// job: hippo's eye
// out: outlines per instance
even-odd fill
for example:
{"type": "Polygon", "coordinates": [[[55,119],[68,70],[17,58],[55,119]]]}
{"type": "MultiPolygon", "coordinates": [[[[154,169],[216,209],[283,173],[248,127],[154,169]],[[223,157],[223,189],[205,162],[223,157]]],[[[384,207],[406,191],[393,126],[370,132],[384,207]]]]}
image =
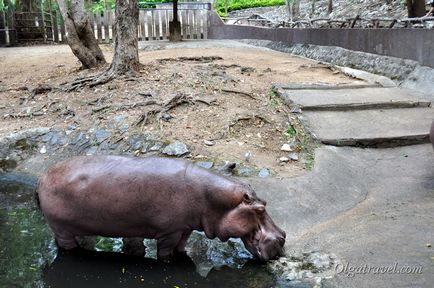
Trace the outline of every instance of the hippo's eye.
{"type": "Polygon", "coordinates": [[[244,195],[244,202],[249,203],[253,202],[252,201],[250,195],[249,196],[246,192],[244,195]]]}

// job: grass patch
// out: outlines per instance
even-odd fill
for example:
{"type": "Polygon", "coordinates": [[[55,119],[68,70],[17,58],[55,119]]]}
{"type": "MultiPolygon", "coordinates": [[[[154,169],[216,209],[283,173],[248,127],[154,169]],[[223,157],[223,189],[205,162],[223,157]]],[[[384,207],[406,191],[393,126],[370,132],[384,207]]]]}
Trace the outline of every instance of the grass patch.
{"type": "MultiPolygon", "coordinates": [[[[227,0],[227,12],[251,8],[262,7],[278,6],[285,5],[285,1],[283,0],[227,0]]],[[[225,12],[225,1],[220,1],[217,11],[221,17],[224,17],[228,15],[225,12]]]]}

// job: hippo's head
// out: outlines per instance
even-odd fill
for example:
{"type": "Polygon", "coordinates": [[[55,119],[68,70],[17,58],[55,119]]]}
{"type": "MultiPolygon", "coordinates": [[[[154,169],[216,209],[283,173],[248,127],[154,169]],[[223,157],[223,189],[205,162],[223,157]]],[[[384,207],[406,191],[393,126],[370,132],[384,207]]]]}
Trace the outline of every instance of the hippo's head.
{"type": "Polygon", "coordinates": [[[220,224],[220,232],[218,236],[221,240],[225,241],[230,237],[241,238],[247,250],[256,257],[262,261],[266,261],[282,255],[286,236],[285,232],[275,225],[265,208],[266,202],[257,197],[252,188],[248,185],[240,185],[237,189],[236,194],[242,196],[238,205],[224,216],[220,224]]]}

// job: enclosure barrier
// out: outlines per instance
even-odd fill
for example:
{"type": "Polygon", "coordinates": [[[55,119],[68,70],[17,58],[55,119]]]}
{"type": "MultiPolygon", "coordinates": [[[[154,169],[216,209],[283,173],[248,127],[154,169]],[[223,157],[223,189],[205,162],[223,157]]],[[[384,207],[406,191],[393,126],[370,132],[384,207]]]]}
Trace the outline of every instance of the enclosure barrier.
{"type": "MultiPolygon", "coordinates": [[[[0,12],[0,46],[10,46],[17,43],[34,42],[46,42],[66,43],[65,31],[65,27],[58,11],[28,12],[14,12],[13,8],[7,11],[0,12]]],[[[173,20],[173,16],[172,3],[156,4],[152,2],[153,8],[140,9],[139,13],[138,36],[139,41],[162,40],[168,39],[169,35],[169,22],[173,20]]],[[[182,39],[208,39],[208,12],[211,8],[212,3],[192,2],[183,2],[178,4],[178,18],[181,24],[181,33],[182,39]]],[[[115,13],[111,10],[104,10],[106,11],[89,12],[89,20],[96,38],[99,43],[110,43],[113,39],[113,28],[115,21],[115,13]]]]}

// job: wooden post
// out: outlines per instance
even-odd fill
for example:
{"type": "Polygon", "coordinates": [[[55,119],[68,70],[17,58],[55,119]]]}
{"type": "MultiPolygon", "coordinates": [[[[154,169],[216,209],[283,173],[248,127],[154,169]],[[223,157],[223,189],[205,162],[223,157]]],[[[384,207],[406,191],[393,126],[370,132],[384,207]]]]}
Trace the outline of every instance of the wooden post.
{"type": "Polygon", "coordinates": [[[142,41],[144,41],[146,40],[145,21],[145,11],[141,10],[139,12],[139,19],[140,33],[140,37],[138,38],[142,41]]]}
{"type": "Polygon", "coordinates": [[[61,18],[60,16],[61,21],[60,19],[61,23],[60,21],[61,35],[61,42],[63,43],[67,43],[66,35],[65,26],[63,20],[62,16],[61,18]]]}
{"type": "Polygon", "coordinates": [[[97,39],[100,44],[102,41],[102,35],[101,18],[101,11],[96,11],[96,16],[97,32],[97,38],[99,39],[97,39]]]}
{"type": "Polygon", "coordinates": [[[6,39],[7,41],[6,34],[6,26],[5,15],[4,11],[0,11],[0,46],[5,46],[7,44],[6,39]]]}
{"type": "Polygon", "coordinates": [[[155,9],[154,19],[155,27],[155,36],[156,40],[160,40],[160,10],[155,9]]]}
{"type": "Polygon", "coordinates": [[[16,33],[15,28],[15,11],[13,5],[8,5],[7,16],[7,22],[9,38],[9,44],[11,45],[15,45],[17,41],[16,33]]]}
{"type": "Polygon", "coordinates": [[[105,43],[109,43],[110,42],[109,31],[109,24],[110,10],[104,10],[104,41],[105,43]]]}
{"type": "Polygon", "coordinates": [[[53,25],[53,33],[54,37],[53,38],[54,42],[59,43],[59,26],[57,26],[57,10],[53,10],[51,15],[52,19],[52,24],[50,25],[53,25]]]}
{"type": "Polygon", "coordinates": [[[44,38],[43,42],[46,43],[47,41],[47,37],[45,21],[45,15],[44,11],[43,2],[41,2],[41,7],[40,5],[41,13],[42,26],[43,36],[43,40],[44,38]]]}
{"type": "Polygon", "coordinates": [[[146,13],[146,20],[148,31],[146,32],[148,32],[147,36],[149,41],[152,40],[153,35],[152,22],[153,22],[152,15],[150,10],[147,10],[146,13]]]}

